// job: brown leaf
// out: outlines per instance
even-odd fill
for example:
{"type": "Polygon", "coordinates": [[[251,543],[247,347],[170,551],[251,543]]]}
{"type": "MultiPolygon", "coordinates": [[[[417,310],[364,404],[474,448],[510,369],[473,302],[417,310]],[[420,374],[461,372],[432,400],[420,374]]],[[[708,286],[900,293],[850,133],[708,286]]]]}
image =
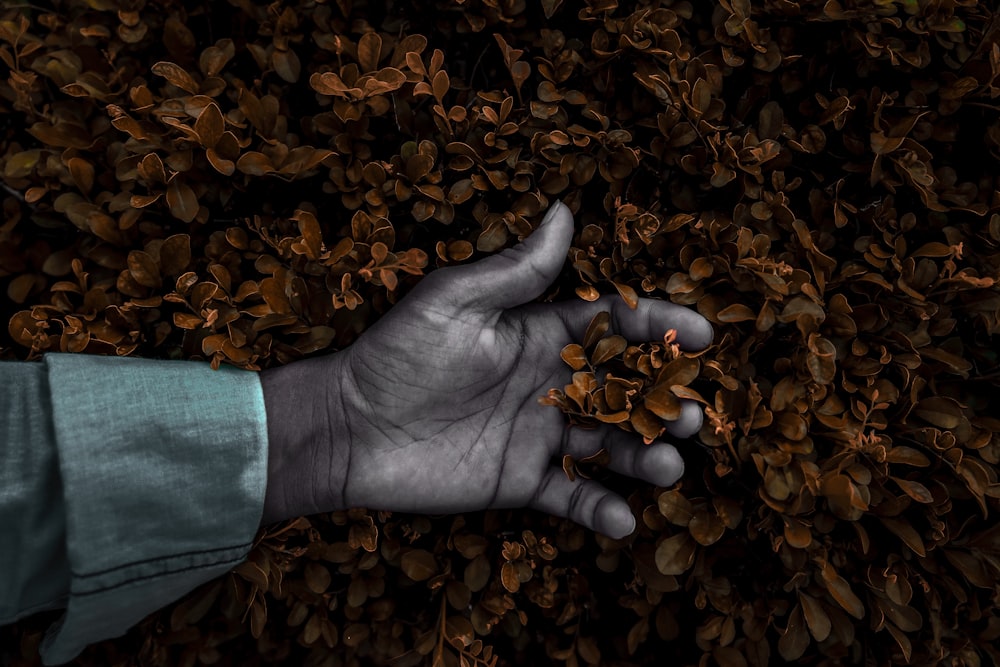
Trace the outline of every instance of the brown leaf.
{"type": "Polygon", "coordinates": [[[206,151],[206,157],[213,168],[220,173],[226,176],[230,176],[236,171],[236,163],[230,160],[223,158],[212,148],[208,148],[206,151]]]}
{"type": "Polygon", "coordinates": [[[167,183],[167,176],[165,168],[161,158],[155,153],[149,153],[138,162],[137,169],[139,176],[151,184],[167,183]]]}
{"type": "Polygon", "coordinates": [[[511,562],[506,562],[502,564],[500,576],[502,585],[508,592],[515,593],[519,590],[521,583],[517,575],[515,564],[511,562]]]}
{"type": "Polygon", "coordinates": [[[809,350],[807,354],[807,367],[814,380],[820,384],[829,384],[834,381],[836,370],[836,349],[832,342],[815,334],[810,334],[809,341],[809,350]]]}
{"type": "Polygon", "coordinates": [[[79,190],[86,195],[92,190],[94,183],[95,172],[93,164],[79,157],[72,157],[67,160],[67,164],[74,182],[79,190]]]}
{"type": "Polygon", "coordinates": [[[630,309],[635,310],[638,305],[638,296],[633,288],[625,284],[614,281],[612,281],[619,294],[625,301],[630,309]]]}
{"type": "Polygon", "coordinates": [[[857,619],[864,619],[865,611],[863,603],[854,593],[849,583],[839,575],[833,566],[828,563],[823,563],[821,570],[821,578],[834,600],[846,611],[857,619]]]}
{"type": "Polygon", "coordinates": [[[508,229],[502,218],[495,219],[484,228],[477,239],[476,245],[476,249],[482,252],[494,252],[502,248],[507,241],[508,237],[508,229]]]}
{"type": "Polygon", "coordinates": [[[173,179],[168,186],[166,192],[166,198],[171,214],[175,217],[185,222],[191,222],[197,216],[199,209],[199,204],[195,192],[178,176],[173,179]]]}
{"type": "Polygon", "coordinates": [[[583,342],[583,349],[588,350],[598,342],[603,337],[610,327],[610,311],[601,311],[592,318],[585,332],[583,342]]]}
{"type": "Polygon", "coordinates": [[[671,391],[671,386],[664,384],[657,385],[644,396],[643,405],[658,417],[665,420],[671,421],[675,421],[680,418],[682,410],[682,404],[679,398],[671,391]]]}
{"type": "Polygon", "coordinates": [[[800,590],[798,595],[802,608],[804,617],[809,630],[813,637],[817,642],[823,642],[829,637],[832,627],[832,623],[821,602],[800,590]]]}
{"type": "Polygon", "coordinates": [[[716,317],[720,322],[731,323],[746,321],[753,321],[757,319],[757,314],[747,306],[743,304],[732,304],[717,312],[716,317]]]}
{"type": "Polygon", "coordinates": [[[541,0],[542,6],[546,19],[550,19],[557,12],[563,1],[564,0],[541,0]]]}
{"type": "Polygon", "coordinates": [[[215,45],[210,46],[203,49],[199,57],[199,68],[205,77],[213,77],[220,73],[225,65],[235,54],[235,47],[233,41],[228,38],[217,40],[215,45]]]}
{"type": "Polygon", "coordinates": [[[485,554],[479,554],[472,559],[465,567],[463,577],[463,581],[469,588],[472,592],[479,592],[486,586],[489,581],[491,570],[489,560],[485,554]]]}
{"type": "Polygon", "coordinates": [[[260,293],[264,300],[274,313],[290,313],[291,307],[283,286],[275,277],[269,277],[263,279],[260,283],[260,293]]]}
{"type": "Polygon", "coordinates": [[[522,61],[518,61],[509,67],[516,91],[520,94],[520,90],[524,83],[531,74],[531,66],[526,62],[522,61]]]}
{"type": "Polygon", "coordinates": [[[684,531],[676,535],[663,539],[657,547],[655,554],[655,563],[658,570],[665,575],[681,575],[693,565],[697,545],[688,532],[684,531]]]}
{"type": "Polygon", "coordinates": [[[293,84],[297,82],[301,73],[301,63],[296,53],[291,50],[283,50],[275,49],[271,56],[272,66],[277,74],[285,81],[293,84]]]}
{"type": "Polygon", "coordinates": [[[151,72],[166,79],[170,83],[187,92],[193,94],[197,94],[199,90],[199,86],[194,79],[185,69],[174,63],[166,61],[159,61],[150,68],[151,72]]]}
{"type": "Polygon", "coordinates": [[[823,478],[821,485],[821,492],[826,498],[831,510],[836,516],[849,521],[857,520],[866,510],[857,487],[847,475],[837,474],[823,478]]]}
{"type": "Polygon", "coordinates": [[[576,468],[575,461],[571,455],[565,454],[562,458],[562,469],[568,480],[571,482],[575,481],[576,477],[576,468]]]}
{"type": "MultiPolygon", "coordinates": [[[[23,304],[27,299],[30,293],[34,288],[36,284],[36,274],[32,273],[25,273],[12,279],[8,285],[7,292],[9,298],[16,303],[23,304]]],[[[45,281],[41,281],[43,285],[45,281]]]]}
{"type": "Polygon", "coordinates": [[[962,417],[962,409],[955,400],[948,397],[934,396],[919,401],[913,408],[913,414],[933,425],[943,429],[954,429],[960,425],[962,417]]]}
{"type": "Polygon", "coordinates": [[[891,622],[887,622],[885,626],[900,647],[904,660],[909,664],[912,654],[912,645],[910,640],[905,633],[891,622]]]}
{"type": "Polygon", "coordinates": [[[806,421],[801,415],[789,412],[782,412],[777,417],[775,423],[782,435],[790,440],[798,441],[804,439],[808,432],[808,426],[806,421]]]}
{"type": "Polygon", "coordinates": [[[647,408],[642,406],[634,406],[630,414],[630,423],[637,432],[643,436],[645,441],[650,442],[660,436],[664,429],[664,427],[657,415],[647,408]]]}
{"type": "Polygon", "coordinates": [[[806,549],[812,544],[812,533],[811,529],[795,517],[784,516],[783,518],[785,526],[784,529],[784,535],[786,543],[795,548],[806,549]]]}
{"type": "Polygon", "coordinates": [[[176,276],[182,273],[191,262],[191,253],[190,236],[186,234],[176,234],[166,238],[160,248],[160,263],[161,271],[164,276],[176,276]]]}
{"type": "Polygon", "coordinates": [[[703,257],[697,257],[691,264],[689,271],[691,278],[695,280],[703,280],[712,276],[714,272],[714,267],[711,259],[703,257]]]}
{"type": "Polygon", "coordinates": [[[156,263],[150,255],[143,251],[135,250],[128,254],[127,261],[129,272],[134,280],[140,285],[153,288],[160,286],[161,282],[159,269],[156,263]]]}
{"type": "Polygon", "coordinates": [[[309,78],[310,86],[316,91],[325,95],[344,97],[348,97],[352,99],[360,99],[362,96],[362,91],[358,88],[353,88],[345,84],[343,80],[335,72],[325,72],[323,73],[313,73],[309,78]]]}
{"type": "Polygon", "coordinates": [[[922,453],[917,450],[910,447],[899,445],[895,445],[886,451],[886,461],[890,463],[897,463],[909,465],[917,467],[926,467],[931,464],[930,460],[922,453]]]}
{"type": "Polygon", "coordinates": [[[182,313],[178,312],[173,314],[173,322],[177,327],[190,330],[201,326],[205,322],[201,317],[187,313],[182,313]]]}
{"type": "Polygon", "coordinates": [[[447,73],[443,70],[436,73],[432,81],[432,90],[435,97],[439,103],[443,103],[443,99],[449,90],[450,86],[450,79],[447,73]]]}
{"type": "Polygon", "coordinates": [[[304,570],[304,576],[307,587],[314,593],[319,594],[326,592],[332,581],[332,577],[327,567],[321,563],[313,561],[306,564],[304,570]]]}
{"type": "Polygon", "coordinates": [[[942,552],[957,572],[961,572],[964,578],[977,587],[993,590],[996,582],[992,569],[985,566],[983,560],[967,552],[956,549],[941,549],[942,552]]]}
{"type": "Polygon", "coordinates": [[[717,542],[724,535],[726,527],[724,523],[716,514],[705,509],[701,509],[694,512],[688,526],[690,532],[695,541],[704,546],[709,546],[717,542]]]}
{"type": "Polygon", "coordinates": [[[687,500],[679,490],[674,489],[666,491],[660,494],[657,501],[660,513],[669,521],[675,525],[686,527],[690,522],[694,512],[693,506],[689,500],[687,500]]]}
{"type": "Polygon", "coordinates": [[[678,385],[687,385],[694,381],[698,376],[700,371],[700,364],[698,360],[693,358],[681,356],[669,362],[662,367],[658,373],[656,381],[658,385],[663,384],[670,386],[672,388],[678,385]]]}
{"type": "MultiPolygon", "coordinates": [[[[317,260],[321,254],[323,242],[321,229],[318,221],[312,213],[301,209],[295,211],[295,215],[291,219],[298,223],[299,231],[302,236],[302,244],[292,243],[292,249],[298,252],[303,252],[310,260],[317,260]]],[[[375,244],[380,245],[384,248],[383,244],[375,244]]]]}
{"type": "Polygon", "coordinates": [[[243,173],[253,176],[261,176],[276,171],[270,160],[267,156],[261,153],[253,151],[248,151],[239,158],[236,163],[236,168],[243,173]]]}
{"type": "Polygon", "coordinates": [[[918,502],[923,503],[933,503],[934,499],[929,489],[919,482],[890,476],[891,479],[909,496],[918,502]]]}
{"type": "Polygon", "coordinates": [[[598,366],[603,364],[624,352],[627,346],[627,341],[622,337],[618,335],[612,335],[600,339],[596,345],[590,359],[592,365],[598,366]]]}
{"type": "Polygon", "coordinates": [[[380,35],[376,32],[366,32],[359,40],[357,46],[357,51],[359,68],[362,73],[374,72],[380,68],[378,66],[380,58],[383,41],[380,35]]]}
{"type": "Polygon", "coordinates": [[[579,371],[587,365],[587,360],[583,348],[577,344],[569,344],[564,347],[560,354],[561,358],[575,371],[579,371]]]}
{"type": "Polygon", "coordinates": [[[796,604],[789,617],[787,626],[778,643],[778,652],[786,662],[793,662],[802,657],[809,645],[810,641],[809,631],[807,630],[801,604],[796,604]]]}
{"type": "Polygon", "coordinates": [[[216,103],[212,102],[204,107],[202,111],[199,115],[194,125],[194,130],[198,135],[203,146],[207,148],[214,148],[221,138],[225,129],[225,122],[221,111],[216,103]]]}
{"type": "Polygon", "coordinates": [[[929,242],[922,245],[916,250],[909,254],[910,257],[949,257],[952,253],[951,249],[948,245],[938,242],[929,242]]]}
{"type": "Polygon", "coordinates": [[[429,578],[438,572],[438,566],[436,560],[431,552],[421,549],[413,549],[403,554],[400,561],[400,569],[411,579],[415,581],[423,581],[429,578]]]}

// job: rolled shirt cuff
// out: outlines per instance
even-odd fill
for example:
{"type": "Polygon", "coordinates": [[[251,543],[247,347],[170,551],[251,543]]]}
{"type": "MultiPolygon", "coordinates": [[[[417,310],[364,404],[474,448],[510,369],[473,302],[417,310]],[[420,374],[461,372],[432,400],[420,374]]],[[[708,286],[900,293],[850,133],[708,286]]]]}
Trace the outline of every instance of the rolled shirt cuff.
{"type": "Polygon", "coordinates": [[[263,393],[257,373],[226,366],[213,370],[208,363],[60,353],[44,354],[52,400],[54,427],[66,509],[66,542],[71,574],[66,613],[49,629],[40,649],[44,664],[61,664],[73,659],[90,643],[122,635],[138,621],[205,582],[226,573],[246,557],[262,518],[267,472],[267,429],[263,393]]]}

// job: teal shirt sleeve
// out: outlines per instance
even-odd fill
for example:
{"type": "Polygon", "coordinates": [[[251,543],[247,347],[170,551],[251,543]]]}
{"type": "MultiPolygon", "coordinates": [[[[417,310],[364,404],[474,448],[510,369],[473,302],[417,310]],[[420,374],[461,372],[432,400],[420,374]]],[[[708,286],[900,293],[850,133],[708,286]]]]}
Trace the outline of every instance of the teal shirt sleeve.
{"type": "Polygon", "coordinates": [[[1,399],[4,411],[4,441],[0,446],[0,523],[4,534],[0,550],[0,623],[11,622],[42,609],[65,608],[65,613],[49,630],[41,646],[42,661],[49,666],[73,660],[89,643],[122,635],[139,620],[205,582],[226,573],[246,557],[262,518],[267,466],[267,430],[263,394],[257,373],[225,366],[213,371],[208,363],[57,353],[48,353],[41,362],[0,362],[1,399]]]}

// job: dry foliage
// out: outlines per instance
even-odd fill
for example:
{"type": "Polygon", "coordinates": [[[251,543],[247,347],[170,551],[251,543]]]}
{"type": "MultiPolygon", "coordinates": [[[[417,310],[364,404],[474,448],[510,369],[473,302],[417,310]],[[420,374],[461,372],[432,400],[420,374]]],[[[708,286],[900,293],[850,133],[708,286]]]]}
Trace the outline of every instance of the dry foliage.
{"type": "MultiPolygon", "coordinates": [[[[2,359],[35,359],[48,350],[202,360],[257,370],[347,346],[430,270],[480,259],[523,238],[556,197],[572,206],[578,225],[569,263],[551,298],[652,297],[694,306],[717,326],[716,344],[700,354],[683,353],[665,341],[626,341],[598,317],[586,338],[562,350],[574,381],[541,397],[581,423],[611,422],[652,440],[686,397],[703,403],[706,420],[697,442],[683,444],[688,474],[671,490],[622,480],[603,470],[604,454],[562,464],[569,475],[596,476],[627,495],[640,521],[635,535],[615,542],[536,512],[496,512],[434,518],[356,510],[300,519],[264,532],[246,564],[146,620],[124,638],[88,648],[79,665],[184,665],[268,662],[321,665],[663,664],[762,666],[773,662],[976,665],[1000,661],[1000,581],[998,363],[1000,324],[1000,15],[975,0],[659,0],[424,0],[372,1],[13,0],[0,7],[0,274],[6,289],[2,359]]],[[[0,633],[16,665],[32,665],[45,619],[32,619],[0,633]]]]}

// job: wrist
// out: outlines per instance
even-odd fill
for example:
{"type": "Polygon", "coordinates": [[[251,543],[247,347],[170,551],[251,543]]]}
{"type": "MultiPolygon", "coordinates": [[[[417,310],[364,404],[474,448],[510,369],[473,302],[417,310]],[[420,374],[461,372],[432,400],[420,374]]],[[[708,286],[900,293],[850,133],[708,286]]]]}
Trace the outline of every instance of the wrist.
{"type": "Polygon", "coordinates": [[[268,437],[268,466],[262,525],[310,514],[342,509],[350,451],[341,380],[340,353],[298,361],[260,372],[265,407],[268,437]]]}

